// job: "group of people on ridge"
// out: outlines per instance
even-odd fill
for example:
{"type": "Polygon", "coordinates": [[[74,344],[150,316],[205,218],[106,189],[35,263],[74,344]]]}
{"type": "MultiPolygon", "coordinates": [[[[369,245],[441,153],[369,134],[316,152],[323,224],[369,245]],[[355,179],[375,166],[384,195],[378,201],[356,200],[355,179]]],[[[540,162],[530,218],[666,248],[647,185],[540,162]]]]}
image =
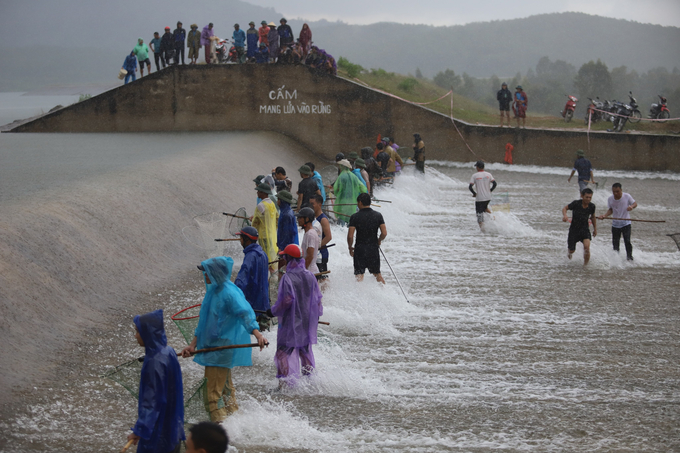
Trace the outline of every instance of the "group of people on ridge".
{"type": "Polygon", "coordinates": [[[520,128],[520,118],[522,122],[522,127],[525,127],[526,116],[526,112],[528,104],[528,97],[521,85],[517,85],[515,93],[511,93],[507,87],[507,83],[504,82],[497,94],[497,101],[499,102],[500,116],[500,124],[503,128],[504,116],[506,117],[508,127],[510,127],[510,118],[509,113],[511,106],[515,117],[517,121],[517,127],[520,128]]]}
{"type": "MultiPolygon", "coordinates": [[[[295,64],[303,64],[332,75],[337,75],[337,64],[332,55],[312,44],[312,32],[308,25],[304,23],[296,41],[292,30],[283,17],[278,27],[272,22],[261,21],[261,26],[256,30],[255,23],[251,21],[247,30],[243,30],[235,23],[232,38],[236,62],[295,64]]],[[[170,27],[166,27],[162,36],[156,31],[148,45],[139,37],[137,44],[125,58],[122,68],[126,71],[125,84],[136,79],[137,65],[139,65],[140,76],[144,77],[144,67],[151,73],[150,53],[153,52],[157,71],[171,64],[185,64],[185,48],[188,49],[189,64],[197,64],[201,47],[205,49],[205,64],[217,63],[215,49],[219,38],[215,36],[213,23],[209,23],[199,32],[197,24],[192,24],[188,33],[183,27],[183,23],[178,21],[176,29],[172,33],[170,27]]]]}

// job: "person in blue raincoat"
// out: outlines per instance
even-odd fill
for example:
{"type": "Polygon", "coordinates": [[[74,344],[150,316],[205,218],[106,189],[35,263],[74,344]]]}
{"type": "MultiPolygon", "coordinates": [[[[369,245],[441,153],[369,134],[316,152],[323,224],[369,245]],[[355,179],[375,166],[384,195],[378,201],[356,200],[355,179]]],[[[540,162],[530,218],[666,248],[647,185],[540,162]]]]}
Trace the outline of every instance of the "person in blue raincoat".
{"type": "Polygon", "coordinates": [[[259,32],[255,27],[255,23],[251,21],[249,24],[249,28],[246,32],[247,46],[247,57],[250,58],[255,57],[256,52],[258,49],[259,32]]]}
{"type": "MultiPolygon", "coordinates": [[[[293,195],[288,190],[281,190],[278,194],[278,204],[280,211],[277,232],[277,247],[279,252],[285,249],[286,245],[293,244],[299,245],[298,227],[296,218],[291,206],[294,201],[293,195]]],[[[278,267],[279,271],[278,277],[280,278],[281,274],[281,270],[285,265],[284,261],[280,259],[278,267]]]]}
{"type": "MultiPolygon", "coordinates": [[[[236,235],[240,236],[240,240],[244,253],[244,260],[234,283],[242,290],[246,299],[254,310],[264,312],[270,308],[269,291],[269,271],[268,258],[266,254],[258,243],[259,236],[257,229],[251,226],[246,226],[236,235]]],[[[269,318],[264,315],[256,314],[260,332],[269,328],[269,318]]]]}
{"type": "MultiPolygon", "coordinates": [[[[198,349],[250,343],[250,333],[256,337],[261,350],[269,342],[259,331],[254,312],[241,291],[230,279],[234,262],[232,258],[221,256],[203,261],[198,267],[203,273],[206,289],[206,294],[201,305],[198,324],[191,344],[183,349],[182,357],[190,357],[198,349]]],[[[238,366],[252,366],[251,348],[240,348],[236,349],[226,349],[196,354],[193,361],[205,367],[205,376],[207,380],[208,403],[211,421],[219,423],[238,409],[231,372],[232,368],[238,366]],[[224,406],[219,404],[225,400],[224,406]]]]}
{"type": "Polygon", "coordinates": [[[138,408],[138,419],[127,439],[136,444],[138,453],[167,453],[179,451],[180,441],[185,440],[184,425],[184,407],[182,375],[176,352],[167,343],[163,322],[163,310],[158,310],[133,318],[136,331],[135,336],[140,346],[145,347],[145,355],[141,373],[138,408]]]}
{"type": "Polygon", "coordinates": [[[269,61],[269,51],[265,43],[264,42],[260,42],[259,47],[255,54],[256,62],[261,64],[270,62],[269,61]]]}
{"type": "Polygon", "coordinates": [[[122,68],[128,72],[125,76],[124,84],[127,84],[130,78],[134,82],[136,79],[137,64],[137,60],[133,50],[125,59],[122,68]]]}
{"type": "Polygon", "coordinates": [[[312,172],[313,172],[312,179],[316,181],[321,195],[323,199],[323,200],[325,204],[326,198],[326,194],[325,189],[322,178],[319,172],[315,170],[315,165],[311,162],[307,162],[305,165],[309,166],[312,172]]]}
{"type": "Polygon", "coordinates": [[[238,54],[238,59],[239,59],[238,63],[243,63],[245,60],[245,51],[244,46],[245,48],[246,35],[244,31],[240,29],[239,24],[234,24],[234,31],[232,35],[233,43],[236,50],[238,54]]]}
{"type": "Polygon", "coordinates": [[[292,211],[291,204],[294,203],[294,199],[291,193],[287,190],[283,190],[278,193],[278,203],[280,211],[277,233],[277,247],[280,252],[288,245],[292,243],[299,245],[298,227],[294,212],[292,211]]]}

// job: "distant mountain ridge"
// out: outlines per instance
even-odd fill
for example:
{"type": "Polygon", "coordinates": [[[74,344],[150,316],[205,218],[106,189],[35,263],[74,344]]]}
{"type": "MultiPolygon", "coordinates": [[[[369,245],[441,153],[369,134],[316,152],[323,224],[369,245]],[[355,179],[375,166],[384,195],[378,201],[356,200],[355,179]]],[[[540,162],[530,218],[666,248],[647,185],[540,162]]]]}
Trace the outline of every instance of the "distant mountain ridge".
{"type": "Polygon", "coordinates": [[[525,18],[443,27],[386,23],[363,26],[324,22],[311,23],[314,41],[336,56],[344,56],[353,62],[368,68],[380,68],[399,73],[414,73],[418,67],[426,77],[431,77],[449,67],[458,73],[466,72],[477,77],[488,77],[494,74],[508,76],[533,68],[543,56],[566,61],[578,67],[591,60],[601,59],[611,68],[624,65],[639,72],[662,66],[670,70],[680,62],[680,28],[639,23],[578,13],[555,13],[538,15],[525,18]]]}
{"type": "MultiPolygon", "coordinates": [[[[624,65],[639,72],[662,66],[672,70],[680,60],[680,28],[638,23],[578,13],[557,13],[532,16],[527,18],[442,27],[388,23],[365,25],[351,25],[339,22],[309,21],[314,43],[338,58],[342,56],[367,68],[382,68],[391,72],[414,74],[418,67],[426,78],[449,68],[460,74],[465,72],[476,77],[504,76],[510,77],[535,67],[540,57],[547,56],[552,60],[563,60],[577,67],[590,60],[600,59],[611,68],[624,65]]],[[[282,15],[271,8],[264,8],[237,0],[202,0],[200,6],[181,0],[148,0],[140,4],[135,0],[118,0],[114,2],[84,2],[80,0],[33,0],[29,2],[10,0],[0,8],[0,49],[4,62],[0,67],[0,91],[24,91],[52,84],[100,83],[113,81],[126,55],[141,36],[148,43],[154,31],[161,31],[167,25],[174,29],[177,19],[182,20],[186,29],[194,22],[201,28],[212,20],[218,36],[230,38],[236,21],[245,29],[250,19],[259,24],[263,20],[278,22],[282,15]]],[[[299,19],[287,18],[297,37],[303,22],[299,19]]]]}

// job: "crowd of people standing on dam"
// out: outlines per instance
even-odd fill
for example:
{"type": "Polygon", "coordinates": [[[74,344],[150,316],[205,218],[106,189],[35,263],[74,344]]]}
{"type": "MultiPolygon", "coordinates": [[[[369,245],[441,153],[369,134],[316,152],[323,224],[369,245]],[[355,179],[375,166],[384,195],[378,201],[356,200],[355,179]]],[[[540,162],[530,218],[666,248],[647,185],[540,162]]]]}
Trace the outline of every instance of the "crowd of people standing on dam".
{"type": "Polygon", "coordinates": [[[149,56],[153,52],[156,72],[170,65],[185,65],[185,48],[190,65],[198,63],[201,48],[204,49],[204,64],[232,63],[281,64],[302,64],[332,75],[337,75],[337,63],[332,55],[314,45],[312,39],[312,32],[308,24],[304,23],[296,40],[286,18],[281,18],[278,25],[262,20],[258,29],[252,20],[245,32],[238,23],[234,24],[231,49],[226,46],[228,40],[222,40],[215,35],[213,22],[205,26],[199,31],[197,24],[192,24],[188,33],[179,20],[173,32],[169,26],[165,27],[163,36],[155,31],[148,45],[140,37],[130,54],[126,57],[122,68],[125,72],[125,83],[136,80],[137,64],[142,78],[146,69],[151,74],[151,61],[149,56]]]}

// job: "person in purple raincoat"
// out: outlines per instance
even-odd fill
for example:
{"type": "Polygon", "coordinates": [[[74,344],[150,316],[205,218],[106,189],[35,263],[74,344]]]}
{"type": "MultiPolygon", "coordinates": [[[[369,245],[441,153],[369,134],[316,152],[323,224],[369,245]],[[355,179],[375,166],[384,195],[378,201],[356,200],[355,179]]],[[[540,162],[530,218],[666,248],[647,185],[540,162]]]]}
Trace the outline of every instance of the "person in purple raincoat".
{"type": "Polygon", "coordinates": [[[268,314],[278,317],[277,350],[275,356],[275,363],[277,367],[277,378],[282,379],[288,378],[294,380],[303,375],[308,375],[312,373],[315,367],[312,345],[317,343],[317,330],[319,317],[323,314],[322,295],[315,276],[305,268],[305,262],[299,246],[290,243],[283,251],[279,252],[285,259],[287,263],[286,272],[281,279],[279,286],[278,299],[268,314]]]}
{"type": "Polygon", "coordinates": [[[205,58],[206,64],[210,64],[210,55],[211,39],[214,35],[213,28],[213,23],[209,23],[208,25],[203,28],[200,38],[200,44],[204,47],[205,51],[205,58]]]}

